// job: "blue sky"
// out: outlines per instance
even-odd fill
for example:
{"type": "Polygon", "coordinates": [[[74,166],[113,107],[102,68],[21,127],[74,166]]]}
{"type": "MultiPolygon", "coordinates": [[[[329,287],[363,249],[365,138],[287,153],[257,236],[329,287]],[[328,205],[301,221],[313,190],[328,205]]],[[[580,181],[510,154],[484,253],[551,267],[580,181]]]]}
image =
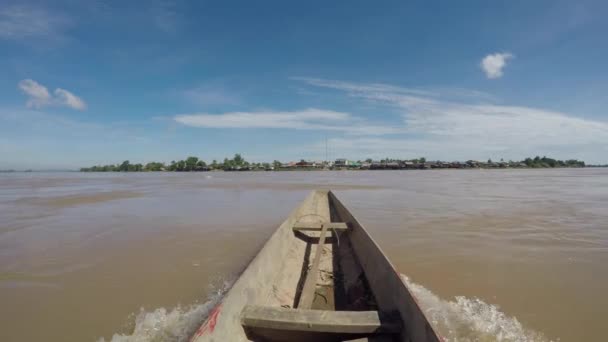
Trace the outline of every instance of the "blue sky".
{"type": "Polygon", "coordinates": [[[253,161],[324,159],[327,138],[331,158],[417,158],[452,160],[481,159],[519,159],[539,154],[562,158],[577,158],[596,163],[608,163],[608,20],[608,3],[601,1],[150,1],[135,2],[88,1],[2,1],[0,9],[0,168],[75,168],[99,163],[169,161],[195,155],[209,161],[238,153],[253,161]]]}

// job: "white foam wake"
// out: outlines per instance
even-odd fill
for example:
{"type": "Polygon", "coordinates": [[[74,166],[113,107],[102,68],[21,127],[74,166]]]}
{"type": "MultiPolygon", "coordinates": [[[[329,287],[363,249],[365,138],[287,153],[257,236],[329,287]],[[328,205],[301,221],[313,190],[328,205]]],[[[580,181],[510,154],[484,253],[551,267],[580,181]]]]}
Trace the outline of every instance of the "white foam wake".
{"type": "MultiPolygon", "coordinates": [[[[226,281],[209,296],[208,300],[201,304],[196,304],[185,307],[179,306],[170,310],[163,308],[158,308],[151,312],[141,309],[139,313],[135,315],[134,331],[130,334],[114,334],[110,341],[113,342],[154,342],[159,341],[183,342],[188,341],[190,337],[199,327],[207,317],[209,313],[219,302],[226,291],[231,287],[232,283],[226,281]]],[[[105,338],[100,338],[97,342],[105,342],[105,338]]]]}
{"type": "Polygon", "coordinates": [[[456,296],[453,301],[443,300],[426,288],[413,282],[406,275],[401,275],[427,316],[447,342],[491,341],[544,342],[549,341],[543,334],[527,329],[514,317],[510,317],[500,311],[499,307],[487,303],[477,298],[468,298],[461,296],[456,296]]]}
{"type": "MultiPolygon", "coordinates": [[[[526,328],[514,317],[510,317],[500,311],[499,307],[487,303],[477,298],[467,298],[459,295],[451,301],[443,300],[426,288],[413,282],[406,275],[401,275],[404,280],[426,314],[446,342],[482,342],[487,341],[516,342],[545,342],[549,341],[544,335],[526,328]]],[[[114,334],[110,342],[148,342],[163,341],[178,342],[187,341],[207,317],[209,313],[219,302],[224,294],[231,286],[232,282],[224,282],[214,290],[206,302],[185,307],[177,307],[170,310],[159,308],[152,311],[141,310],[135,317],[134,328],[132,334],[114,334]]],[[[98,342],[106,342],[102,337],[98,342]]]]}

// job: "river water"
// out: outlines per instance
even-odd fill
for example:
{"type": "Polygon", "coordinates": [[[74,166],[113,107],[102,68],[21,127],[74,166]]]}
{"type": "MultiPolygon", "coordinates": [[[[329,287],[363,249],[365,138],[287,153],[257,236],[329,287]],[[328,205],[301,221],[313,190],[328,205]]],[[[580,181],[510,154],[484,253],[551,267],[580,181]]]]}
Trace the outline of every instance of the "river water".
{"type": "Polygon", "coordinates": [[[200,323],[209,309],[287,215],[314,188],[331,188],[369,231],[407,281],[428,314],[447,341],[606,341],[605,322],[608,310],[608,169],[558,169],[554,170],[470,170],[338,172],[176,173],[20,173],[0,174],[0,341],[183,341],[200,323]]]}

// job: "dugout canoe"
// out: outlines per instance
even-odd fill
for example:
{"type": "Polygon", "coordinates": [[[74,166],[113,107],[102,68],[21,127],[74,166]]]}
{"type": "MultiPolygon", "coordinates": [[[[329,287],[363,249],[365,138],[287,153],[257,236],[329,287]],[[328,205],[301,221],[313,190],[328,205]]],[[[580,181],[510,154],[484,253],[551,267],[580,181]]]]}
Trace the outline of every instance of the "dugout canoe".
{"type": "Polygon", "coordinates": [[[289,216],[277,229],[227,293],[219,305],[214,308],[204,322],[191,338],[192,342],[217,341],[419,341],[430,342],[442,340],[419,306],[416,300],[386,256],[363,227],[331,191],[318,190],[312,192],[289,216]]]}

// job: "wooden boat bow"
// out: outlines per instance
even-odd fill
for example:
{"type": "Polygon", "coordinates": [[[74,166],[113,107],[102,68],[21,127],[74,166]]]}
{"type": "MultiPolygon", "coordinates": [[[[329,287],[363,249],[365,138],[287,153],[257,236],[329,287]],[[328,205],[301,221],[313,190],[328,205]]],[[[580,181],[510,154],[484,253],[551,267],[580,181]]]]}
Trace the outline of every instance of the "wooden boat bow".
{"type": "Polygon", "coordinates": [[[389,260],[367,232],[330,190],[318,190],[312,192],[288,217],[277,229],[241,275],[222,301],[193,336],[191,341],[391,341],[442,341],[439,336],[389,260]]]}

